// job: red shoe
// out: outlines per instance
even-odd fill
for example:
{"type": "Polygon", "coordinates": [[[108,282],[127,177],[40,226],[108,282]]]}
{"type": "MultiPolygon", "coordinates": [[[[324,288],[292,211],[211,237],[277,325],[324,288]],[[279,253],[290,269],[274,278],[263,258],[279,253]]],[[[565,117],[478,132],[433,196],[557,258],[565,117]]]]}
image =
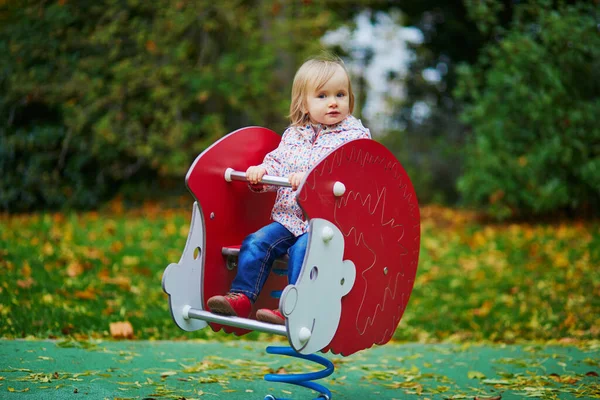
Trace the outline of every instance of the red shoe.
{"type": "Polygon", "coordinates": [[[267,309],[259,309],[256,314],[256,319],[263,322],[280,325],[285,325],[285,320],[281,312],[277,309],[273,310],[267,309]]]}
{"type": "Polygon", "coordinates": [[[228,293],[224,296],[219,296],[221,295],[211,297],[207,302],[208,309],[213,313],[228,316],[236,316],[244,318],[248,318],[251,312],[252,304],[249,298],[245,294],[239,293],[228,293]]]}

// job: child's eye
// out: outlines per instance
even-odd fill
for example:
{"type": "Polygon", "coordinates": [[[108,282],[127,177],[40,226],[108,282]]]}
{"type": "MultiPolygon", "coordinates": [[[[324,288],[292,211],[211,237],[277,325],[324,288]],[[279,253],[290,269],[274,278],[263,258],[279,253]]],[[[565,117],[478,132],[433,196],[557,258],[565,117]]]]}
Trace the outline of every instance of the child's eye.
{"type": "Polygon", "coordinates": [[[319,94],[317,97],[320,99],[322,99],[326,98],[326,95],[324,94],[319,94]]]}
{"type": "Polygon", "coordinates": [[[345,97],[345,93],[341,92],[336,96],[341,97],[345,97]]]}

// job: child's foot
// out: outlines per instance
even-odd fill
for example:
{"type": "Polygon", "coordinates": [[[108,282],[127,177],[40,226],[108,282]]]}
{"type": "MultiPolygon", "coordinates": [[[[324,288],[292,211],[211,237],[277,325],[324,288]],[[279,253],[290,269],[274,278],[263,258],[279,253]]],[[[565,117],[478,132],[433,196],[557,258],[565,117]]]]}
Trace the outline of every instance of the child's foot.
{"type": "Polygon", "coordinates": [[[259,309],[256,314],[256,319],[263,322],[280,325],[285,325],[285,320],[281,312],[277,309],[273,310],[267,309],[259,309]]]}
{"type": "Polygon", "coordinates": [[[207,301],[207,305],[210,311],[216,314],[231,316],[236,316],[244,318],[248,318],[251,312],[252,304],[249,298],[245,295],[241,293],[228,293],[224,296],[213,296],[207,301]]]}

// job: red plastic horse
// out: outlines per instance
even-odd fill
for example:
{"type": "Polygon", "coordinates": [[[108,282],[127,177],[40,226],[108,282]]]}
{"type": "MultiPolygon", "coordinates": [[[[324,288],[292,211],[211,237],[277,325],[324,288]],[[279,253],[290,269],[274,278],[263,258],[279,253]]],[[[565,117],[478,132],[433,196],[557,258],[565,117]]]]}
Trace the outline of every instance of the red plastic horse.
{"type": "MultiPolygon", "coordinates": [[[[240,335],[252,329],[286,336],[294,350],[303,354],[331,351],[346,356],[376,344],[383,345],[391,339],[408,303],[417,270],[420,242],[420,217],[418,203],[411,181],[399,162],[390,151],[374,140],[360,139],[346,143],[329,154],[311,169],[298,189],[297,199],[309,222],[309,244],[300,276],[295,285],[287,285],[286,275],[271,274],[254,307],[254,311],[261,308],[280,308],[286,319],[286,326],[268,324],[254,320],[254,312],[249,319],[216,315],[206,311],[206,299],[227,292],[236,273],[235,256],[243,239],[249,234],[268,224],[275,193],[254,193],[242,182],[247,166],[260,164],[265,155],[279,144],[280,136],[266,128],[248,127],[236,131],[222,138],[197,157],[186,177],[187,185],[196,200],[187,244],[180,262],[168,266],[163,277],[163,288],[169,295],[171,312],[175,321],[182,329],[191,331],[203,328],[209,323],[214,330],[222,329],[240,335]],[[274,298],[270,293],[282,290],[281,299],[274,298]]],[[[285,177],[264,177],[263,182],[278,185],[288,185],[285,177]]]]}

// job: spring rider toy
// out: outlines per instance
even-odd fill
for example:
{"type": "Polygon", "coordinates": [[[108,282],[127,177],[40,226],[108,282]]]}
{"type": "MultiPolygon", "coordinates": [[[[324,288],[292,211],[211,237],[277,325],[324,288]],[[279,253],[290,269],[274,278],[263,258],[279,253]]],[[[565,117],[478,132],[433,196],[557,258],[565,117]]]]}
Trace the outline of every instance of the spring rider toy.
{"type": "MultiPolygon", "coordinates": [[[[412,183],[400,163],[389,150],[375,140],[359,139],[348,142],[321,159],[306,175],[297,192],[297,200],[309,223],[308,247],[297,284],[288,286],[285,272],[286,258],[277,260],[249,318],[223,316],[207,311],[206,302],[211,296],[227,292],[235,275],[240,245],[244,238],[269,223],[275,192],[255,193],[244,184],[246,167],[260,164],[266,154],[278,146],[281,137],[267,128],[247,127],[235,131],[220,139],[198,156],[187,173],[186,183],[194,198],[191,225],[185,248],[179,262],[170,264],[163,273],[162,288],[169,296],[170,309],[174,322],[184,331],[195,331],[210,326],[213,330],[242,335],[253,330],[287,337],[290,347],[268,347],[266,352],[303,358],[327,367],[319,372],[285,375],[267,374],[264,379],[299,385],[317,391],[320,399],[332,399],[331,391],[312,381],[331,375],[335,369],[330,361],[313,353],[329,351],[346,356],[375,345],[383,345],[391,339],[408,303],[417,270],[420,242],[420,217],[418,203],[412,183]],[[285,326],[255,321],[255,311],[261,308],[280,309],[286,320],[285,326]]],[[[286,177],[265,176],[261,183],[279,186],[290,186],[286,177]]],[[[276,399],[271,394],[264,399],[276,399]]]]}

